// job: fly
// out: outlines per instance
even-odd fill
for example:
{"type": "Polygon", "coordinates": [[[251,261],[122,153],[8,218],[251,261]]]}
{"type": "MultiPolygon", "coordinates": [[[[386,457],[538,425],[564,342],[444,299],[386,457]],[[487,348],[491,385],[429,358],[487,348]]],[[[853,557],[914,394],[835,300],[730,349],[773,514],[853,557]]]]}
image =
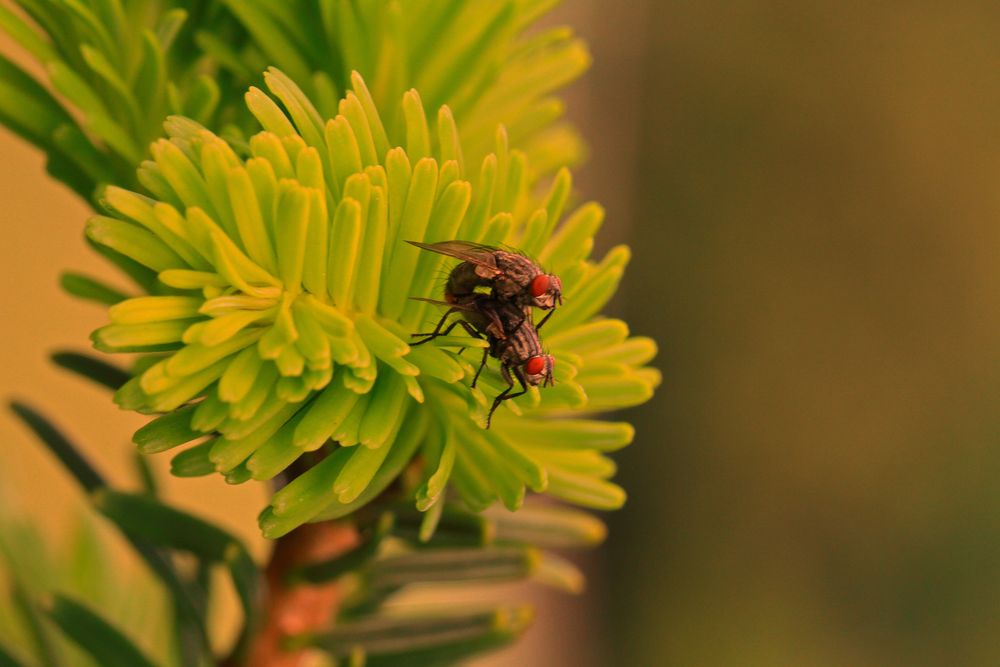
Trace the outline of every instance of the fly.
{"type": "Polygon", "coordinates": [[[479,287],[490,287],[492,297],[500,302],[513,304],[523,311],[530,306],[550,311],[534,329],[540,329],[557,305],[562,304],[562,283],[558,276],[545,273],[537,263],[522,254],[500,248],[459,240],[452,240],[433,243],[406,241],[416,247],[462,260],[450,273],[445,289],[446,300],[452,304],[461,303],[474,295],[479,287]]]}
{"type": "Polygon", "coordinates": [[[461,297],[453,302],[444,302],[428,299],[421,300],[450,307],[433,332],[413,334],[425,338],[411,345],[420,345],[440,336],[448,335],[456,326],[462,326],[471,336],[487,340],[489,346],[484,353],[471,385],[474,389],[489,356],[495,357],[500,363],[500,373],[507,386],[494,400],[488,414],[486,428],[489,428],[493,414],[503,401],[518,397],[527,392],[528,386],[548,386],[553,384],[554,357],[544,352],[537,331],[530,318],[530,309],[526,315],[524,309],[512,303],[499,301],[487,294],[475,293],[461,297]],[[463,317],[444,327],[448,316],[459,311],[463,317]],[[515,378],[520,385],[520,390],[514,392],[515,378]]]}

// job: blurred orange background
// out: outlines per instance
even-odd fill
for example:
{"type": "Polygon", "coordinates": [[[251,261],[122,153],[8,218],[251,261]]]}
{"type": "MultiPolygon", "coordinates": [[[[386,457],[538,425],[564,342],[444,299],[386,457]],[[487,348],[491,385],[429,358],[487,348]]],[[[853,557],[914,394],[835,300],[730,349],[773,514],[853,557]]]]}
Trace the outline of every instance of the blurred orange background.
{"type": "MultiPolygon", "coordinates": [[[[595,66],[568,94],[569,108],[592,147],[577,184],[582,196],[604,202],[610,215],[600,250],[627,240],[635,256],[615,309],[638,333],[659,339],[665,382],[651,403],[626,415],[639,427],[635,444],[621,453],[619,481],[631,492],[626,509],[611,516],[608,545],[584,561],[592,586],[583,600],[544,596],[540,622],[523,646],[481,664],[597,665],[1000,665],[1000,444],[996,405],[1000,389],[1000,189],[1000,7],[986,2],[809,3],[717,0],[614,3],[568,0],[551,20],[571,23],[592,45],[595,66]]],[[[45,177],[40,156],[5,133],[0,136],[1,266],[6,335],[0,354],[0,393],[26,398],[58,416],[116,480],[133,485],[127,439],[138,420],[111,407],[106,394],[49,366],[45,354],[57,347],[82,348],[103,313],[60,294],[56,277],[67,267],[108,275],[81,240],[85,207],[45,177]]],[[[33,517],[71,517],[76,490],[40,447],[5,412],[0,418],[2,499],[33,517]]],[[[254,522],[264,491],[211,478],[171,483],[170,497],[232,528],[263,553],[254,522]]],[[[45,524],[58,540],[60,522],[45,524]]]]}

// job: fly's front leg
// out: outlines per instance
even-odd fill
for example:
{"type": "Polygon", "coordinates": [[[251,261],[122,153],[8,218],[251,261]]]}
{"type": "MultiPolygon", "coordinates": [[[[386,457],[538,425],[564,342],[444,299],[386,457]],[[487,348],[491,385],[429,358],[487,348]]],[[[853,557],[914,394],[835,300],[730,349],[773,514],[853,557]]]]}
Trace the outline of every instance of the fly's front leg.
{"type": "Polygon", "coordinates": [[[555,312],[554,309],[550,309],[542,319],[535,327],[536,332],[541,329],[541,328],[545,323],[552,315],[555,312]]]}
{"type": "Polygon", "coordinates": [[[487,418],[487,423],[486,428],[489,429],[493,414],[502,402],[521,396],[527,392],[527,385],[524,378],[519,369],[515,368],[513,372],[521,386],[521,391],[510,393],[514,386],[514,382],[508,365],[504,364],[501,367],[501,374],[508,383],[508,387],[495,398],[487,418]]]}
{"type": "Polygon", "coordinates": [[[487,417],[486,429],[489,429],[491,424],[492,416],[501,403],[505,400],[507,396],[513,388],[513,380],[509,371],[509,367],[506,363],[502,363],[500,368],[502,377],[509,384],[494,400],[487,417]]]}

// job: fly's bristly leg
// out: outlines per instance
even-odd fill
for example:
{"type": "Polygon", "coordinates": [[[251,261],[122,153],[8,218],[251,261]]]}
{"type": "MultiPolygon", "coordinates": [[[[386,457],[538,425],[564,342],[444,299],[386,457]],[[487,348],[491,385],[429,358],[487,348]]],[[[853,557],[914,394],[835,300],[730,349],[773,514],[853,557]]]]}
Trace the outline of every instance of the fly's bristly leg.
{"type": "MultiPolygon", "coordinates": [[[[413,337],[424,336],[428,337],[427,339],[418,343],[413,343],[413,345],[418,345],[425,342],[442,335],[448,335],[445,333],[441,333],[441,329],[444,325],[450,315],[454,312],[458,312],[458,309],[454,308],[449,308],[440,319],[433,331],[428,333],[414,333],[410,335],[413,337]]],[[[455,325],[454,322],[446,331],[450,331],[455,325]]]]}
{"type": "MultiPolygon", "coordinates": [[[[461,310],[457,308],[450,308],[442,317],[433,331],[428,333],[414,333],[410,335],[413,337],[426,337],[422,340],[411,344],[411,346],[417,346],[439,337],[448,335],[456,326],[460,324],[468,331],[470,331],[468,323],[462,320],[457,320],[442,331],[442,328],[451,314],[461,310]]],[[[482,336],[473,330],[469,333],[477,338],[482,336]]]]}
{"type": "Polygon", "coordinates": [[[554,309],[549,310],[539,323],[535,327],[536,332],[542,328],[542,327],[555,311],[554,309]]]}
{"type": "MultiPolygon", "coordinates": [[[[483,334],[475,329],[471,324],[463,320],[457,320],[441,331],[436,330],[430,333],[415,333],[410,335],[415,336],[425,336],[426,338],[417,342],[410,343],[410,347],[421,345],[437,338],[449,335],[456,326],[461,326],[471,337],[480,339],[484,338],[483,334]]],[[[463,346],[462,350],[466,349],[463,346]]]]}
{"type": "Polygon", "coordinates": [[[519,397],[527,392],[527,385],[525,380],[519,369],[513,368],[514,375],[521,385],[521,391],[510,393],[514,386],[513,379],[510,374],[510,367],[506,365],[501,365],[501,374],[508,383],[508,387],[495,398],[487,417],[486,429],[489,429],[493,415],[502,402],[519,397]]]}
{"type": "Polygon", "coordinates": [[[471,337],[477,338],[482,340],[486,337],[480,332],[475,329],[469,322],[463,321],[459,321],[459,323],[471,337]]]}

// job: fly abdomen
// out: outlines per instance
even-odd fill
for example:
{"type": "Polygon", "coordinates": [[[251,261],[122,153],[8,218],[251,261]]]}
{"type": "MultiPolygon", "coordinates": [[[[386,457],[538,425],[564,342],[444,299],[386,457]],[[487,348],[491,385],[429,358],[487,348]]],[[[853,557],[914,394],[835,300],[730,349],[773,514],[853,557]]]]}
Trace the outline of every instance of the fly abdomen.
{"type": "Polygon", "coordinates": [[[445,289],[445,299],[452,303],[458,302],[475,293],[476,287],[489,285],[490,281],[477,274],[475,265],[467,262],[461,262],[450,272],[445,289]]]}

